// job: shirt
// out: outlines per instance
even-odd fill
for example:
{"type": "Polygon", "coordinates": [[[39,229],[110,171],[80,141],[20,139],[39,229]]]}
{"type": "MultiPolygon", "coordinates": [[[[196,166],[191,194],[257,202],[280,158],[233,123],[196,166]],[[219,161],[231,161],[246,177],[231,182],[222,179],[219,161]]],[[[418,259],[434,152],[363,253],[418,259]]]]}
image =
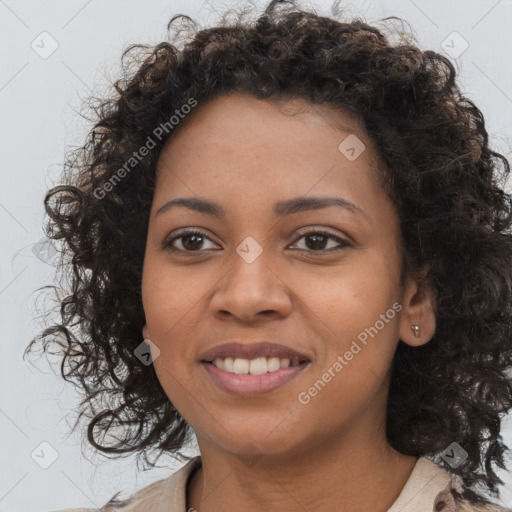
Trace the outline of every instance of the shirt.
{"type": "MultiPolygon", "coordinates": [[[[507,509],[494,505],[475,505],[466,501],[460,502],[455,499],[455,493],[463,491],[458,479],[443,468],[424,457],[419,457],[407,482],[388,512],[512,512],[512,509],[507,509]]],[[[101,512],[187,512],[186,503],[187,483],[194,470],[199,468],[201,464],[201,456],[196,456],[188,461],[183,467],[168,477],[157,481],[139,490],[121,503],[106,505],[101,508],[101,512]]],[[[98,512],[97,509],[74,508],[54,512],[98,512]]]]}

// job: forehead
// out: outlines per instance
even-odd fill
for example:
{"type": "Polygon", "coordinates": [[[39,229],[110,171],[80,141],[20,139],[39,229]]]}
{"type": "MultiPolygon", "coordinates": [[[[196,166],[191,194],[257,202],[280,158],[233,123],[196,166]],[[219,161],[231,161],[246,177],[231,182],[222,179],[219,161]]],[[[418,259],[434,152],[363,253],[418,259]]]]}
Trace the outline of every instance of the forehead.
{"type": "Polygon", "coordinates": [[[237,92],[199,104],[187,117],[180,128],[170,139],[161,154],[157,168],[157,197],[161,190],[166,194],[210,197],[215,196],[222,199],[250,201],[255,198],[260,201],[271,198],[276,201],[292,196],[317,195],[337,190],[351,196],[354,201],[362,196],[382,193],[377,177],[379,162],[373,141],[366,133],[362,121],[349,112],[326,105],[314,105],[300,99],[278,101],[257,99],[250,95],[237,92]]]}
{"type": "Polygon", "coordinates": [[[324,139],[324,145],[337,143],[350,135],[357,137],[367,146],[366,156],[376,158],[374,144],[368,135],[361,119],[347,109],[323,104],[312,104],[301,98],[275,99],[258,99],[249,94],[236,92],[231,93],[208,100],[191,111],[179,125],[168,141],[161,155],[161,160],[165,159],[168,152],[180,148],[190,142],[191,137],[195,138],[194,144],[203,147],[214,145],[220,148],[228,146],[232,148],[236,145],[244,148],[261,143],[271,146],[278,145],[282,147],[287,146],[295,152],[300,152],[301,148],[308,149],[313,145],[319,147],[319,138],[324,139]]]}

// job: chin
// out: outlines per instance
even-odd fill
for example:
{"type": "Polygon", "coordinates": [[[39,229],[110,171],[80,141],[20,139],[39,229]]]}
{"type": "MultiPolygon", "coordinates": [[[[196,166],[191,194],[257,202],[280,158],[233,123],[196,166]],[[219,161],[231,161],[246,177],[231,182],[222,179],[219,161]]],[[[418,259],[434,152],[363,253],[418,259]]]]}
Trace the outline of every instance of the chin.
{"type": "MultiPolygon", "coordinates": [[[[217,436],[208,435],[208,437],[215,440],[215,444],[224,450],[240,457],[250,456],[259,457],[273,457],[287,455],[291,455],[296,451],[304,451],[299,447],[303,444],[297,437],[297,431],[295,428],[293,437],[290,432],[275,426],[280,422],[275,420],[272,422],[262,422],[255,424],[253,428],[247,426],[247,424],[229,425],[224,424],[225,429],[221,428],[217,432],[217,436]]],[[[304,444],[307,444],[304,439],[304,444]]]]}

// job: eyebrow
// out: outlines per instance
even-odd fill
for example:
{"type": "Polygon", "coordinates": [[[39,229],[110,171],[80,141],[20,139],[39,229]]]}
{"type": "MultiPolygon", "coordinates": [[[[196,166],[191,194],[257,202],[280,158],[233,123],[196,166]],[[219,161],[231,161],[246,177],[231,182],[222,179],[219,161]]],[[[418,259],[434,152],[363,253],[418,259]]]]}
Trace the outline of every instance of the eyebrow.
{"type": "MultiPolygon", "coordinates": [[[[274,207],[275,214],[280,217],[301,212],[321,209],[329,207],[340,207],[349,211],[360,215],[370,222],[369,218],[365,211],[353,203],[345,199],[337,197],[300,197],[276,203],[274,207]]],[[[227,213],[225,209],[219,204],[204,198],[188,198],[184,197],[171,200],[167,202],[157,210],[156,215],[159,215],[176,207],[183,207],[196,212],[221,218],[225,218],[227,213]]]]}

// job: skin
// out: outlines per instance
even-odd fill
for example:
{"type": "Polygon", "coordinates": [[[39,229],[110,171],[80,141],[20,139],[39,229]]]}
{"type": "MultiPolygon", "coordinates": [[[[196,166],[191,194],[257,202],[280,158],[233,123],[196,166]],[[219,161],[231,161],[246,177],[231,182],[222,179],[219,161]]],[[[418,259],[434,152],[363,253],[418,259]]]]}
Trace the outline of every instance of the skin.
{"type": "Polygon", "coordinates": [[[429,341],[435,332],[435,317],[432,296],[413,276],[400,288],[399,218],[394,206],[379,184],[377,151],[361,122],[350,113],[297,100],[276,103],[236,92],[195,107],[161,153],[147,239],[142,285],[146,323],[142,331],[161,351],[154,361],[155,371],[169,399],[196,433],[203,465],[188,484],[187,505],[201,512],[211,512],[243,505],[244,511],[387,511],[400,494],[418,458],[401,455],[388,444],[385,434],[385,415],[391,362],[399,340],[417,347],[429,341]],[[272,340],[307,354],[312,363],[293,380],[264,395],[247,398],[230,395],[215,386],[199,361],[200,352],[230,340],[272,340]],[[373,325],[397,301],[403,307],[307,405],[298,401],[298,394],[308,390],[349,348],[360,332],[373,325]],[[354,203],[365,215],[338,206],[306,211],[280,217],[273,212],[275,202],[301,197],[336,196],[354,203]],[[179,207],[157,215],[158,209],[172,198],[200,196],[217,202],[228,211],[225,220],[179,207]],[[198,228],[207,237],[195,242],[187,237],[174,240],[174,247],[188,253],[170,252],[161,245],[181,228],[198,228]],[[355,134],[366,146],[360,156],[351,162],[337,147],[350,134],[355,134]],[[263,249],[259,257],[249,264],[235,250],[250,235],[263,249]],[[316,241],[303,235],[323,228],[351,244],[344,247],[330,237],[316,241]],[[420,337],[414,337],[410,324],[420,325],[420,337]],[[249,464],[240,454],[257,456],[249,464]],[[328,250],[343,247],[337,254],[328,250]]]}

